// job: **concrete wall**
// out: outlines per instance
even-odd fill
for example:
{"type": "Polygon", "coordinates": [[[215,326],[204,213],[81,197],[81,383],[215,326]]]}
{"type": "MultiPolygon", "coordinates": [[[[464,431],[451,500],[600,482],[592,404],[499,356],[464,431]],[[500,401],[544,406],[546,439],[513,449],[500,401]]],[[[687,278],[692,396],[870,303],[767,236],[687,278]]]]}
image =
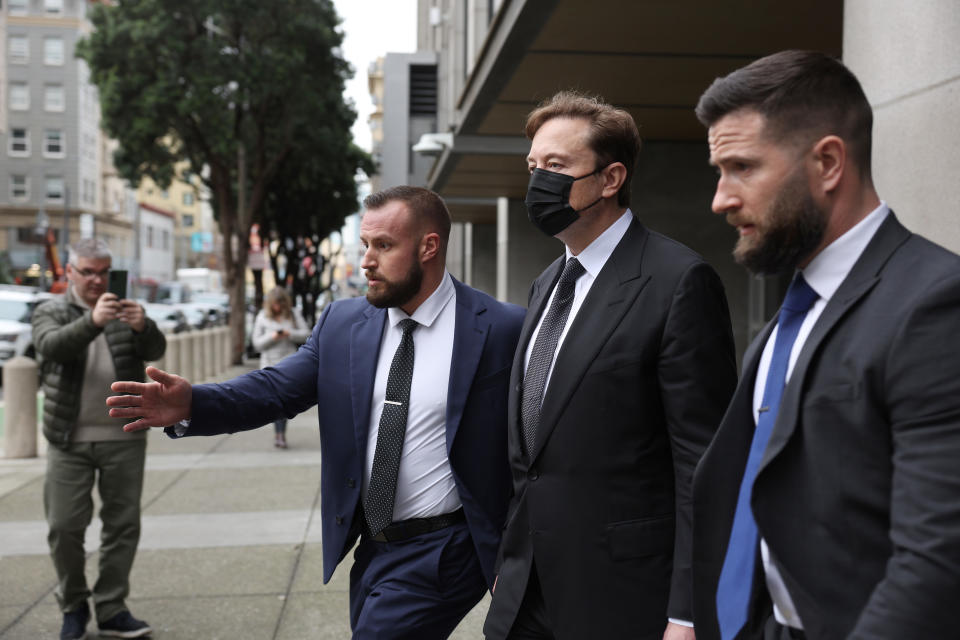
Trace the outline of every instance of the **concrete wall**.
{"type": "Polygon", "coordinates": [[[496,276],[497,280],[496,297],[501,300],[526,306],[531,282],[553,261],[564,253],[562,242],[546,236],[529,223],[525,206],[522,201],[506,198],[498,198],[497,217],[497,244],[496,248],[497,264],[496,276]]]}
{"type": "Polygon", "coordinates": [[[926,0],[906,4],[900,0],[846,0],[844,7],[843,58],[859,79],[874,109],[873,172],[878,191],[908,227],[955,251],[960,252],[960,225],[957,220],[957,208],[960,201],[960,88],[960,3],[955,0],[926,0]]]}
{"type": "Polygon", "coordinates": [[[416,156],[411,150],[411,146],[416,143],[422,133],[437,131],[435,118],[411,118],[409,111],[410,66],[418,64],[436,64],[436,55],[431,51],[408,54],[387,53],[384,62],[383,138],[379,182],[379,189],[408,184],[423,185],[433,159],[416,156]]]}
{"type": "MultiPolygon", "coordinates": [[[[736,237],[735,231],[719,216],[712,213],[710,206],[716,185],[717,175],[708,164],[709,153],[705,143],[681,143],[655,142],[644,144],[632,185],[632,209],[645,225],[686,245],[699,253],[717,270],[723,281],[730,308],[738,354],[742,354],[748,343],[750,319],[748,296],[750,277],[745,269],[734,262],[731,253],[736,237]]],[[[762,309],[759,314],[769,318],[762,309]]]]}
{"type": "Polygon", "coordinates": [[[469,262],[470,276],[468,284],[493,296],[497,294],[497,279],[496,274],[497,258],[497,228],[495,224],[473,222],[468,224],[469,232],[468,260],[469,262]]]}

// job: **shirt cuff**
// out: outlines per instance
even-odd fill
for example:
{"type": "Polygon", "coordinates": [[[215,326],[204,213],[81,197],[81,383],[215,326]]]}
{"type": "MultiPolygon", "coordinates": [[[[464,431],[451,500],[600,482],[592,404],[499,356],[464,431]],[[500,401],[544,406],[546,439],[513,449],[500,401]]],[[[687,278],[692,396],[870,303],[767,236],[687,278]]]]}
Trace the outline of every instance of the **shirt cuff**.
{"type": "Polygon", "coordinates": [[[173,425],[173,429],[176,436],[181,437],[185,435],[190,426],[191,422],[191,418],[186,418],[173,425]]]}
{"type": "Polygon", "coordinates": [[[691,628],[694,628],[694,623],[690,621],[682,620],[680,619],[668,618],[668,622],[691,628]]]}

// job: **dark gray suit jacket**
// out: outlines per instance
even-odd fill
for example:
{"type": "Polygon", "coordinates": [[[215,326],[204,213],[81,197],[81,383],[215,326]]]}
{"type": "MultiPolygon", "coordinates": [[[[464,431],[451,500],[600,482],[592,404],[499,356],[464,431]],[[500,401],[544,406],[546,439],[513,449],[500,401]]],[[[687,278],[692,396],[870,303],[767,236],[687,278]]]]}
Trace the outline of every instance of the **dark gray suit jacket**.
{"type": "Polygon", "coordinates": [[[510,629],[522,600],[532,562],[536,565],[553,631],[558,639],[609,638],[661,638],[668,616],[692,619],[690,566],[692,473],[700,456],[711,439],[736,384],[736,368],[729,314],[722,285],[715,271],[694,252],[634,221],[593,283],[559,351],[545,396],[535,450],[531,459],[522,452],[519,413],[525,350],[564,264],[562,256],[535,281],[512,370],[508,415],[510,459],[514,491],[502,544],[497,587],[485,629],[488,638],[503,638],[510,629]]]}
{"type": "MultiPolygon", "coordinates": [[[[957,638],[956,608],[960,600],[960,337],[960,257],[906,230],[891,212],[823,312],[804,345],[784,393],[777,421],[754,485],[752,507],[760,533],[767,542],[803,622],[808,639],[957,638]]],[[[698,640],[718,638],[714,595],[727,545],[739,487],[754,428],[751,405],[758,360],[773,327],[772,321],[745,353],[743,378],[715,439],[697,469],[694,486],[694,545],[695,619],[698,640]]],[[[771,613],[759,566],[750,623],[754,633],[771,613]]]]}

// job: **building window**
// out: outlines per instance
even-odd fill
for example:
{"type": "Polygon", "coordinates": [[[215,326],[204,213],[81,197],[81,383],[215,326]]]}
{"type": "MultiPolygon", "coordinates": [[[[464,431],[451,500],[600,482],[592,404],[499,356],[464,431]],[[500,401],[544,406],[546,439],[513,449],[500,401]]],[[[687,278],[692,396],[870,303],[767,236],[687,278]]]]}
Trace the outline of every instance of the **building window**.
{"type": "Polygon", "coordinates": [[[51,84],[44,87],[44,107],[46,111],[55,112],[63,112],[65,107],[64,98],[64,91],[62,85],[57,85],[51,84]]]}
{"type": "Polygon", "coordinates": [[[146,248],[153,248],[153,227],[148,225],[146,227],[146,248]]]}
{"type": "Polygon", "coordinates": [[[194,216],[190,214],[182,214],[182,225],[185,227],[194,227],[194,216]]]}
{"type": "Polygon", "coordinates": [[[182,198],[183,205],[188,206],[192,206],[194,203],[194,194],[191,192],[184,192],[182,198]]]}
{"type": "Polygon", "coordinates": [[[28,4],[29,0],[9,0],[8,5],[10,15],[23,15],[27,14],[28,10],[28,4]]]}
{"type": "Polygon", "coordinates": [[[48,129],[44,131],[44,145],[43,154],[47,157],[65,157],[65,145],[64,136],[62,130],[56,129],[48,129]]]}
{"type": "Polygon", "coordinates": [[[165,189],[161,191],[161,194],[162,198],[167,199],[169,198],[169,191],[165,189]]]}
{"type": "Polygon", "coordinates": [[[62,177],[54,176],[47,176],[45,180],[45,194],[47,202],[62,202],[64,199],[64,181],[62,177]]]}
{"type": "Polygon", "coordinates": [[[169,250],[169,235],[170,235],[168,230],[162,230],[162,250],[169,250]]]}
{"type": "Polygon", "coordinates": [[[51,15],[60,15],[63,11],[63,0],[44,0],[44,6],[46,14],[51,15]]]}
{"type": "Polygon", "coordinates": [[[63,39],[59,37],[48,37],[44,39],[44,65],[61,66],[64,62],[64,46],[63,39]]]}
{"type": "Polygon", "coordinates": [[[11,128],[10,133],[8,151],[9,155],[23,157],[30,155],[30,142],[28,129],[22,128],[11,128]]]}
{"type": "Polygon", "coordinates": [[[29,86],[25,83],[11,83],[9,89],[9,106],[11,110],[24,111],[28,110],[30,105],[30,99],[29,86]]]}
{"type": "Polygon", "coordinates": [[[10,63],[19,63],[24,64],[29,62],[29,39],[25,36],[10,36],[8,45],[9,59],[10,63]]]}
{"type": "Polygon", "coordinates": [[[12,200],[21,201],[26,201],[29,197],[29,180],[27,176],[23,175],[12,175],[10,178],[10,194],[12,200]]]}

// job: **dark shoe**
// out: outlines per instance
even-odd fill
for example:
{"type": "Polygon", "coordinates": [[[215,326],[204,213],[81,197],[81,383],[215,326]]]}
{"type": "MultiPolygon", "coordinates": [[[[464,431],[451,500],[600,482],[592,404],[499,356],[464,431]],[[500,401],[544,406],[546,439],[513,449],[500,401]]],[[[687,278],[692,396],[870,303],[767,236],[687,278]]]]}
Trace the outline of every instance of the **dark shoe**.
{"type": "Polygon", "coordinates": [[[132,616],[129,611],[124,610],[107,621],[99,624],[99,635],[104,637],[137,638],[150,635],[152,631],[151,627],[145,622],[137,619],[132,616]]]}
{"type": "Polygon", "coordinates": [[[86,636],[86,627],[90,617],[90,613],[88,605],[85,602],[81,607],[72,612],[64,613],[60,636],[60,640],[83,640],[86,636]]]}

